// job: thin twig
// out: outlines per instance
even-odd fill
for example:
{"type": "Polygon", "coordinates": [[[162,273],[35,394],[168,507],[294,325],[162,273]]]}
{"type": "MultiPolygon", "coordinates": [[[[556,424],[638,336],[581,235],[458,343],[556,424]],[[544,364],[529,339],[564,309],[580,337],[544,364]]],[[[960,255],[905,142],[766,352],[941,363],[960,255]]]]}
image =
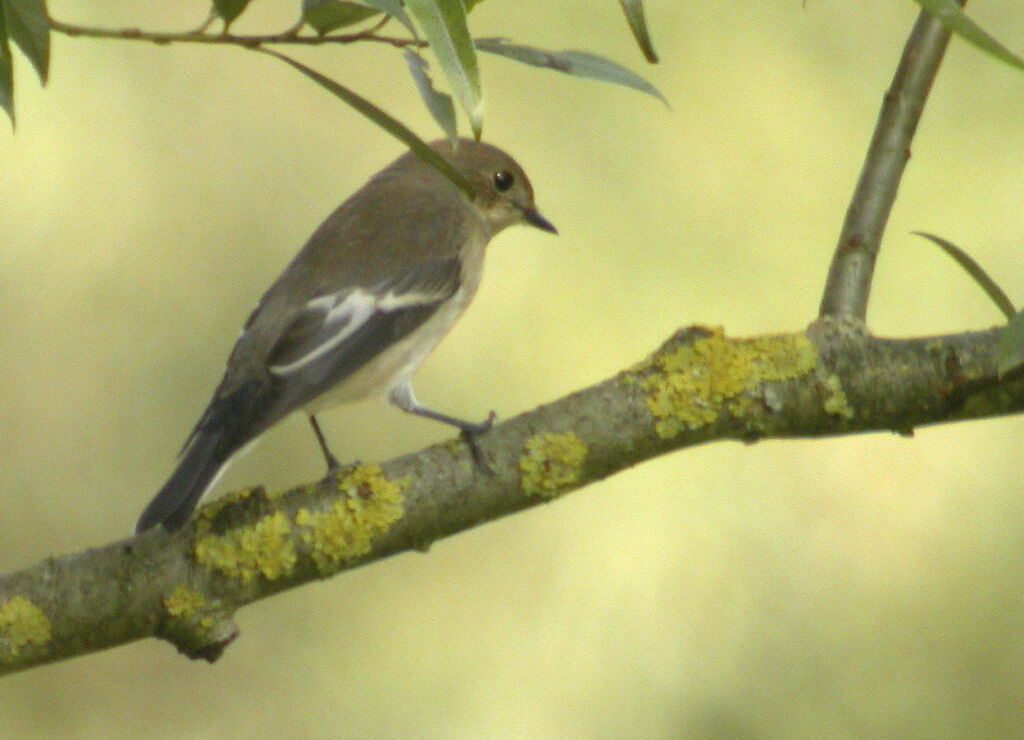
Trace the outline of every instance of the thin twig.
{"type": "Polygon", "coordinates": [[[378,25],[357,33],[326,35],[301,35],[292,29],[285,33],[261,35],[244,35],[222,34],[192,31],[186,32],[150,32],[135,28],[95,28],[78,26],[51,19],[50,28],[54,31],[73,37],[78,37],[143,41],[161,45],[177,43],[224,44],[253,48],[266,44],[282,44],[316,46],[328,44],[347,44],[362,41],[373,41],[401,48],[409,46],[424,46],[424,42],[412,39],[377,35],[378,25]]]}
{"type": "Polygon", "coordinates": [[[910,151],[910,145],[932,84],[944,54],[950,34],[941,21],[926,11],[922,11],[904,48],[904,52],[890,88],[885,97],[857,187],[850,204],[830,268],[820,308],[819,317],[865,320],[874,266],[884,231],[910,151]]]}

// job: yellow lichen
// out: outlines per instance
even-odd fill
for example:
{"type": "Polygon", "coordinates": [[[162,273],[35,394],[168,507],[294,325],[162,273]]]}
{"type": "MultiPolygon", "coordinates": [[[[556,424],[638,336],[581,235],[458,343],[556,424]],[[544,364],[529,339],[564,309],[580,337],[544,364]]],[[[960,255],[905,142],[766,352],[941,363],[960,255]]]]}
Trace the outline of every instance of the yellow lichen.
{"type": "Polygon", "coordinates": [[[710,335],[654,357],[648,364],[658,370],[643,380],[643,388],[648,393],[647,404],[655,419],[655,431],[663,438],[672,438],[685,429],[693,430],[714,422],[723,411],[739,416],[750,408],[750,398],[744,399],[741,394],[756,389],[761,383],[796,378],[812,370],[817,362],[817,350],[804,335],[779,335],[747,339],[727,339],[721,327],[710,329],[710,335]]]}
{"type": "Polygon", "coordinates": [[[172,620],[171,624],[178,622],[189,625],[189,629],[199,628],[203,630],[209,630],[219,623],[209,615],[216,611],[202,593],[193,590],[184,584],[179,584],[170,595],[163,600],[164,606],[167,614],[172,620]]]}
{"type": "Polygon", "coordinates": [[[220,515],[222,511],[230,505],[236,504],[246,500],[254,495],[267,496],[266,490],[259,486],[239,490],[231,491],[213,500],[200,508],[198,516],[207,521],[213,521],[220,515]]]}
{"type": "Polygon", "coordinates": [[[301,528],[299,537],[310,549],[312,559],[322,574],[333,572],[344,562],[370,552],[373,537],[385,531],[404,514],[404,501],[403,490],[409,483],[408,479],[393,481],[384,476],[378,465],[360,465],[346,472],[338,481],[338,488],[344,495],[326,511],[299,510],[296,515],[296,525],[301,528]]]}
{"type": "Polygon", "coordinates": [[[30,645],[45,645],[52,638],[52,625],[41,609],[24,597],[16,596],[4,603],[0,608],[0,659],[18,656],[23,648],[30,645]]]}
{"type": "Polygon", "coordinates": [[[292,528],[287,517],[282,511],[260,518],[254,525],[233,528],[222,534],[206,534],[197,541],[194,552],[196,561],[200,564],[247,583],[260,575],[271,581],[291,573],[297,559],[295,546],[290,537],[292,528]]]}
{"type": "Polygon", "coordinates": [[[828,413],[850,419],[854,417],[855,413],[853,409],[850,405],[841,381],[838,375],[832,374],[825,379],[825,385],[828,395],[823,404],[823,409],[828,413]]]}
{"type": "Polygon", "coordinates": [[[550,498],[556,496],[561,490],[578,482],[580,470],[586,458],[588,451],[586,444],[576,435],[571,432],[566,434],[547,433],[531,437],[524,445],[525,454],[520,458],[518,466],[521,474],[520,488],[526,495],[550,498]]]}
{"type": "Polygon", "coordinates": [[[164,599],[164,606],[168,615],[172,617],[190,617],[206,607],[206,599],[202,594],[191,589],[185,584],[179,584],[170,595],[164,599]]]}

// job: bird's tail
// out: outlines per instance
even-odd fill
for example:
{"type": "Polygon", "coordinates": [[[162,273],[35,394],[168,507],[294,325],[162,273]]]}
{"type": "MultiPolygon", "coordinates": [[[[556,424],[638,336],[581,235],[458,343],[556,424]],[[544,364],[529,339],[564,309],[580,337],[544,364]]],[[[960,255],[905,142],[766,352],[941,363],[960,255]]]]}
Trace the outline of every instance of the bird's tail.
{"type": "Polygon", "coordinates": [[[184,525],[204,493],[215,483],[219,473],[228,461],[228,456],[224,455],[223,446],[224,431],[222,427],[209,430],[197,429],[187,446],[175,471],[142,513],[136,525],[136,532],[140,533],[162,523],[168,531],[176,531],[184,525]]]}
{"type": "Polygon", "coordinates": [[[213,485],[235,452],[257,436],[279,417],[257,414],[262,405],[266,386],[259,381],[243,383],[228,393],[222,393],[220,389],[187,440],[175,471],[143,512],[136,525],[136,533],[142,532],[162,523],[167,530],[173,532],[185,525],[200,499],[213,485]]]}

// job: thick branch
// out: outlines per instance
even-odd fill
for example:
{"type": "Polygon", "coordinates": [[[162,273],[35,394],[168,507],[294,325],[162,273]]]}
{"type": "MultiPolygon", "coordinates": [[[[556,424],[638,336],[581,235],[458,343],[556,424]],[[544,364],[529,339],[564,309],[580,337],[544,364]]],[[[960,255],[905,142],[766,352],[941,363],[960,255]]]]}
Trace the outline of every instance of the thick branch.
{"type": "Polygon", "coordinates": [[[452,441],[380,465],[353,468],[332,481],[302,486],[276,496],[257,489],[228,496],[201,509],[191,524],[173,537],[160,530],[78,554],[57,558],[0,578],[0,672],[9,672],[155,635],[168,639],[187,655],[213,660],[238,632],[231,618],[236,608],[283,590],[409,549],[425,549],[432,541],[537,504],[667,452],[713,440],[827,436],[879,430],[909,434],[915,426],[1024,411],[1024,377],[999,380],[997,373],[998,330],[942,337],[902,340],[874,339],[848,323],[824,321],[804,333],[735,340],[703,327],[680,331],[646,361],[603,382],[505,422],[480,440],[493,475],[474,465],[464,444],[452,441]]]}
{"type": "Polygon", "coordinates": [[[857,186],[849,206],[830,268],[819,313],[819,317],[865,320],[874,266],[884,231],[910,151],[910,146],[928,94],[944,54],[951,33],[940,21],[926,11],[922,11],[905,46],[903,54],[890,88],[885,97],[857,186]]]}

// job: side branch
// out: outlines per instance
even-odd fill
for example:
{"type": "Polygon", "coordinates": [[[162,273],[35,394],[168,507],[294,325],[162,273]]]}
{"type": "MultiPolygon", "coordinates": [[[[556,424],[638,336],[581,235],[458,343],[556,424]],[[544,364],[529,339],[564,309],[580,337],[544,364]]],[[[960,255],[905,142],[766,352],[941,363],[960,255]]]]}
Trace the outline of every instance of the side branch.
{"type": "Polygon", "coordinates": [[[202,508],[188,527],[170,537],[163,529],[81,553],[52,559],[0,578],[0,674],[153,636],[165,638],[187,655],[213,660],[238,633],[232,616],[239,607],[289,588],[410,549],[425,550],[431,541],[543,502],[661,454],[713,440],[827,436],[881,430],[910,434],[915,426],[1024,411],[1024,376],[998,379],[998,330],[922,339],[888,340],[871,337],[848,322],[820,321],[803,333],[743,339],[726,338],[720,330],[695,327],[679,331],[647,360],[603,382],[504,422],[479,441],[494,474],[483,473],[462,442],[448,442],[385,463],[345,469],[334,479],[270,495],[260,487],[228,496],[202,508]]]}
{"type": "Polygon", "coordinates": [[[135,28],[108,29],[77,26],[50,18],[50,28],[54,31],[73,37],[142,41],[163,45],[174,43],[188,43],[233,45],[251,48],[267,44],[281,44],[315,46],[331,44],[348,44],[361,41],[379,42],[400,48],[408,46],[424,46],[425,42],[413,39],[378,35],[376,27],[350,34],[300,34],[294,29],[283,33],[262,35],[235,35],[228,33],[209,33],[204,30],[181,32],[150,32],[135,28]]]}
{"type": "Polygon", "coordinates": [[[947,46],[950,32],[940,20],[926,11],[922,11],[905,46],[901,60],[882,106],[856,189],[850,203],[830,267],[819,312],[820,317],[865,320],[874,267],[884,231],[910,152],[910,147],[928,95],[947,46]]]}

